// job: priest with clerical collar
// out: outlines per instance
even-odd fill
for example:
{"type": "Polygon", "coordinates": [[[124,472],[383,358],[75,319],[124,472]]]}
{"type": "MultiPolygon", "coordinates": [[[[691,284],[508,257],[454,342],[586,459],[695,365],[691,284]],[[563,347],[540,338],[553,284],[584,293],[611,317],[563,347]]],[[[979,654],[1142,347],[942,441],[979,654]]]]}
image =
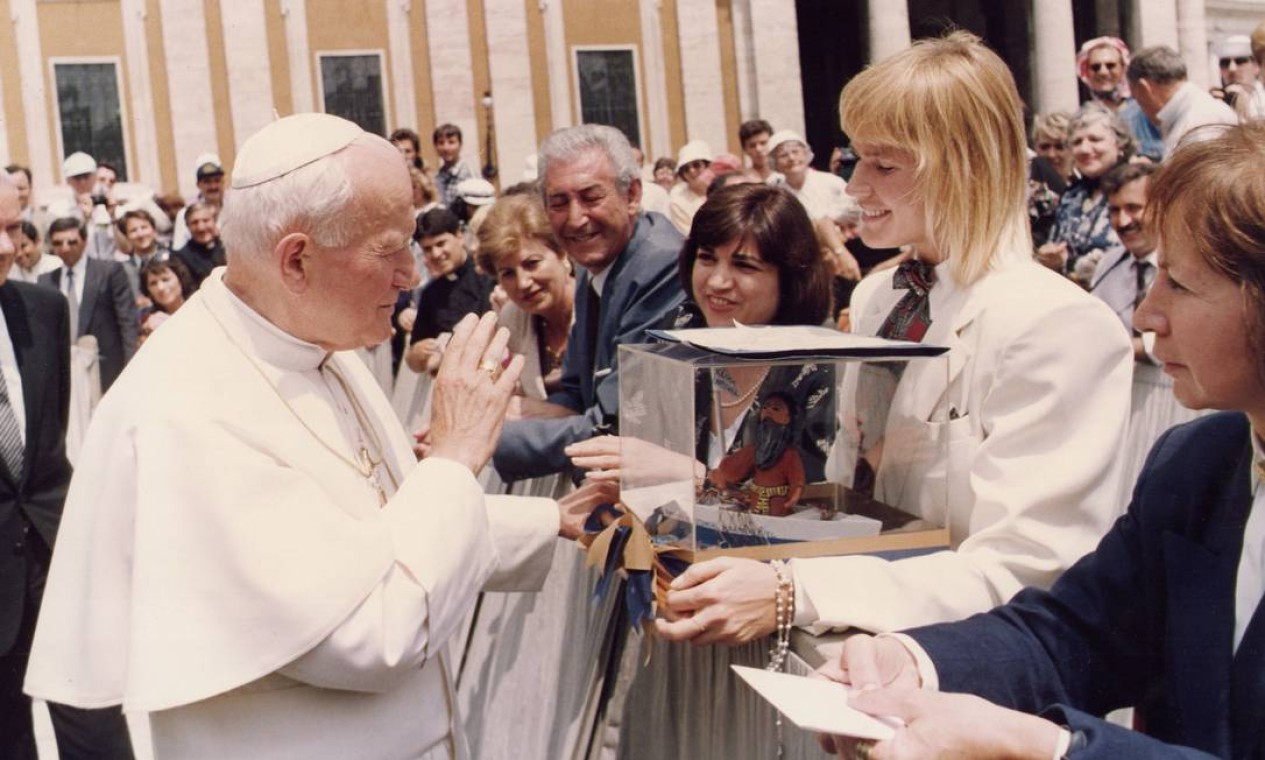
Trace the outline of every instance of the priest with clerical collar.
{"type": "Polygon", "coordinates": [[[482,587],[531,588],[543,581],[557,536],[575,537],[588,507],[605,496],[592,491],[564,500],[484,497],[474,477],[491,454],[523,360],[517,356],[502,370],[507,335],[491,315],[458,323],[434,387],[431,456],[419,464],[388,401],[352,350],[389,338],[395,298],[417,280],[409,243],[414,228],[409,178],[392,144],[338,117],[307,113],[275,121],[245,142],[238,156],[221,219],[230,257],[129,366],[97,409],[71,485],[25,685],[35,697],[85,707],[112,705],[150,713],[156,758],[463,757],[446,648],[482,587]]]}

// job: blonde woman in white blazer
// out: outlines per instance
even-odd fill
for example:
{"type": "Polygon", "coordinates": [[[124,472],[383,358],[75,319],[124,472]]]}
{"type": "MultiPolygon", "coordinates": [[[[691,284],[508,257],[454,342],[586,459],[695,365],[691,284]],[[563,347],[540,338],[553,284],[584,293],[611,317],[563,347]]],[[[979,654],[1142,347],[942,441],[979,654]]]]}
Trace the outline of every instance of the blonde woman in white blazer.
{"type": "MultiPolygon", "coordinates": [[[[929,292],[929,325],[921,341],[948,347],[949,385],[945,394],[942,370],[911,365],[898,382],[886,424],[887,437],[910,433],[946,443],[947,458],[914,468],[880,459],[875,476],[875,497],[917,512],[947,488],[951,549],[896,561],[862,555],[792,560],[796,622],[881,631],[959,619],[1004,603],[1025,585],[1048,587],[1065,569],[1093,548],[1119,512],[1116,496],[1130,401],[1132,351],[1108,308],[1033,260],[1025,197],[1027,171],[1021,106],[1012,77],[1002,61],[976,38],[960,31],[940,40],[925,40],[863,72],[845,87],[840,102],[841,123],[860,159],[848,190],[864,211],[860,235],[870,247],[908,246],[936,275],[929,292]]],[[[726,558],[696,564],[675,581],[667,603],[676,620],[658,620],[659,632],[669,638],[704,643],[739,643],[774,632],[777,576],[764,562],[726,558]]],[[[893,285],[894,269],[863,280],[852,297],[855,331],[874,335],[908,290],[893,285]]],[[[837,451],[841,481],[851,482],[854,452],[837,451]]]]}

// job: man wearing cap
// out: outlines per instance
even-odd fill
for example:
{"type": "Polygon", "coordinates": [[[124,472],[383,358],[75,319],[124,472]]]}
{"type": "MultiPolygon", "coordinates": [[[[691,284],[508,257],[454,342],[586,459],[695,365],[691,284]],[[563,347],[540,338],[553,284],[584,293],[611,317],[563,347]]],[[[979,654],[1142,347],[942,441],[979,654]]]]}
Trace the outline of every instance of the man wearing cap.
{"type": "Polygon", "coordinates": [[[203,153],[196,158],[195,176],[198,193],[197,197],[182,209],[177,216],[172,237],[171,250],[178,251],[189,242],[191,235],[186,219],[186,214],[190,206],[199,203],[207,204],[218,210],[223,205],[224,189],[224,171],[218,155],[211,153],[203,153]]]}
{"type": "Polygon", "coordinates": [[[684,298],[677,270],[677,256],[684,240],[668,219],[657,213],[640,213],[641,187],[640,169],[626,137],[616,128],[590,124],[555,131],[540,144],[541,192],[550,225],[576,268],[575,318],[563,360],[561,389],[543,402],[516,401],[510,411],[525,418],[508,421],[493,459],[499,474],[508,481],[571,470],[566,446],[616,429],[619,405],[617,353],[619,344],[647,342],[646,330],[660,325],[684,298]]]}
{"type": "Polygon", "coordinates": [[[223,214],[230,258],[148,344],[97,409],[72,481],[26,680],[30,695],[79,706],[114,705],[149,713],[156,758],[448,758],[464,756],[446,651],[481,587],[491,583],[537,584],[550,563],[556,534],[577,535],[584,515],[547,499],[485,498],[474,477],[490,454],[523,362],[517,357],[501,370],[507,335],[490,315],[458,324],[433,390],[432,456],[419,464],[385,396],[351,350],[388,338],[392,304],[417,276],[408,244],[414,226],[408,173],[391,143],[333,115],[302,114],[275,121],[242,144],[223,214]]]}
{"type": "Polygon", "coordinates": [[[836,269],[841,277],[850,280],[859,280],[861,275],[858,263],[846,247],[844,239],[835,222],[843,222],[856,203],[846,193],[846,182],[836,175],[814,169],[811,165],[813,153],[802,136],[792,130],[784,129],[773,134],[768,143],[769,155],[781,177],[773,183],[787,190],[801,202],[814,224],[819,242],[824,250],[835,257],[836,269]]]}
{"type": "Polygon", "coordinates": [[[1221,98],[1235,109],[1243,119],[1265,119],[1265,87],[1260,80],[1261,66],[1258,58],[1265,57],[1265,22],[1257,28],[1262,44],[1255,44],[1256,31],[1251,39],[1246,35],[1232,35],[1221,40],[1213,48],[1218,61],[1222,87],[1212,91],[1213,96],[1221,98]]]}
{"type": "Polygon", "coordinates": [[[669,218],[682,235],[688,235],[691,227],[694,215],[706,200],[707,189],[713,178],[712,173],[708,170],[712,160],[711,149],[705,141],[695,140],[687,143],[679,150],[676,170],[678,180],[669,193],[669,218]]]}
{"type": "Polygon", "coordinates": [[[70,217],[76,219],[84,225],[86,238],[85,254],[88,258],[113,260],[118,249],[114,234],[114,218],[117,207],[112,190],[99,181],[97,161],[90,155],[80,151],[68,155],[63,163],[63,173],[70,191],[69,198],[62,198],[49,204],[50,219],[70,217]]]}

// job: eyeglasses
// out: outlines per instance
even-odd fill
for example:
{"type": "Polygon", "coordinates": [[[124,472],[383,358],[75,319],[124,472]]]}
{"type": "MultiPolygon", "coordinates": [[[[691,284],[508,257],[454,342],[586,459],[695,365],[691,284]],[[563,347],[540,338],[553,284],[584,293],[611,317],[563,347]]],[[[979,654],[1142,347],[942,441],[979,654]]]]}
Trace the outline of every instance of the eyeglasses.
{"type": "Polygon", "coordinates": [[[1228,57],[1220,59],[1219,64],[1221,68],[1228,68],[1232,63],[1239,67],[1245,66],[1255,60],[1250,56],[1239,56],[1237,57],[1228,57]]]}
{"type": "Polygon", "coordinates": [[[1103,70],[1112,71],[1118,69],[1120,65],[1119,62],[1100,62],[1096,63],[1090,63],[1089,66],[1090,70],[1096,73],[1103,70]]]}

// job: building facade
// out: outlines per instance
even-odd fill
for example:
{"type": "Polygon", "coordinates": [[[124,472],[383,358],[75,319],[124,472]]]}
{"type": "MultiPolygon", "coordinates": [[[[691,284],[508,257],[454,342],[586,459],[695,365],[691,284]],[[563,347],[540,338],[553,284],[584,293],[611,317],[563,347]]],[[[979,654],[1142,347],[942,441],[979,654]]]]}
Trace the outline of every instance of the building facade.
{"type": "Polygon", "coordinates": [[[215,151],[229,167],[243,139],[278,115],[317,110],[339,113],[383,134],[405,125],[420,132],[427,164],[436,165],[429,134],[438,123],[451,122],[463,128],[465,160],[476,170],[495,170],[501,185],[516,183],[540,139],[554,128],[585,122],[615,123],[649,156],[672,156],[686,140],[705,139],[715,151],[739,152],[736,129],[743,120],[757,116],[807,134],[821,162],[838,141],[837,98],[841,85],[867,63],[951,26],[974,30],[1006,58],[1033,110],[1072,109],[1081,98],[1073,66],[1078,43],[1101,33],[1119,34],[1133,46],[1168,43],[1186,54],[1195,80],[1207,79],[1210,35],[1247,32],[1265,15],[1263,0],[725,0],[0,0],[0,79],[0,158],[32,167],[37,191],[61,183],[61,157],[80,149],[117,165],[123,178],[155,188],[193,194],[196,157],[215,151]]]}

